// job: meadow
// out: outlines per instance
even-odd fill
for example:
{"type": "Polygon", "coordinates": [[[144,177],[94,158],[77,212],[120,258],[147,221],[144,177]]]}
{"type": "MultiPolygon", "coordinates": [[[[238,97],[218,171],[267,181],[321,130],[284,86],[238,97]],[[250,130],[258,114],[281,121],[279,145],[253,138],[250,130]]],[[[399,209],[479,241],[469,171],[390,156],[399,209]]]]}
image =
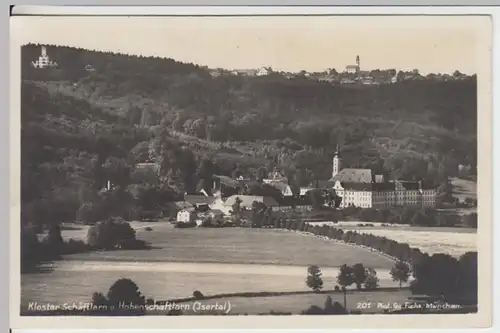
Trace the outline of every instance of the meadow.
{"type": "MultiPolygon", "coordinates": [[[[336,277],[342,264],[362,263],[367,267],[376,269],[382,287],[396,287],[397,283],[391,280],[389,272],[394,263],[391,259],[379,253],[345,244],[308,235],[280,230],[225,228],[212,229],[208,228],[177,229],[167,222],[145,223],[153,229],[147,232],[140,224],[135,224],[138,238],[147,241],[154,247],[150,250],[130,250],[106,251],[69,255],[47,267],[47,272],[22,275],[22,305],[31,301],[63,303],[67,302],[90,301],[93,292],[106,293],[113,282],[120,278],[129,278],[136,282],[142,293],[149,297],[162,300],[190,297],[195,290],[200,290],[205,296],[225,293],[252,292],[290,292],[311,290],[305,284],[308,266],[314,264],[319,265],[323,273],[324,289],[333,290],[336,285],[336,277]]],[[[70,235],[85,234],[83,230],[63,230],[65,239],[70,235]]]]}
{"type": "MultiPolygon", "coordinates": [[[[283,230],[240,228],[200,228],[180,229],[174,228],[170,223],[159,222],[155,224],[147,223],[153,230],[148,232],[143,228],[137,230],[137,238],[147,242],[154,248],[150,250],[123,250],[94,252],[71,255],[64,257],[69,260],[167,262],[188,262],[211,263],[246,264],[285,265],[306,266],[315,264],[321,267],[338,267],[344,264],[352,265],[359,262],[374,268],[390,269],[393,265],[392,261],[379,253],[337,242],[297,233],[283,230]]],[[[63,237],[69,236],[63,231],[63,237]]]]}

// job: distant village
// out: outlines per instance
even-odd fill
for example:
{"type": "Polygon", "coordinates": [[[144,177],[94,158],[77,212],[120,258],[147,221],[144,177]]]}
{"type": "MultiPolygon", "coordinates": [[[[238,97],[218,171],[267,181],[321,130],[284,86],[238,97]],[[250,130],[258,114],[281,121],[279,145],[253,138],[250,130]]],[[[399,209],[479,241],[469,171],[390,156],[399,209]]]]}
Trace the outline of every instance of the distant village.
{"type": "MultiPolygon", "coordinates": [[[[273,75],[278,75],[290,79],[299,77],[332,84],[363,84],[368,85],[391,84],[402,81],[417,80],[451,81],[467,79],[467,75],[456,71],[452,74],[433,74],[421,75],[418,69],[410,71],[399,71],[395,69],[375,70],[364,70],[361,66],[360,56],[357,54],[354,64],[347,64],[342,72],[338,72],[333,68],[325,70],[321,72],[309,72],[304,70],[299,72],[274,71],[271,67],[263,67],[255,69],[236,69],[232,70],[219,68],[214,69],[206,66],[201,66],[208,71],[211,76],[215,78],[223,76],[238,76],[255,77],[273,75]]],[[[46,46],[41,46],[41,52],[39,58],[31,62],[32,67],[40,69],[53,68],[58,68],[58,63],[49,57],[46,46]]],[[[92,64],[87,64],[84,69],[89,72],[94,72],[95,70],[92,64]]]]}
{"type": "Polygon", "coordinates": [[[319,72],[311,72],[303,71],[296,73],[280,71],[275,71],[270,67],[264,67],[257,69],[228,70],[219,68],[215,69],[208,69],[212,77],[228,76],[265,76],[273,74],[282,76],[288,79],[299,77],[307,78],[307,79],[334,84],[364,84],[369,85],[376,84],[391,84],[403,81],[429,79],[439,81],[443,81],[462,80],[467,78],[467,75],[456,71],[452,74],[429,74],[425,76],[421,75],[418,68],[408,72],[400,71],[395,69],[377,70],[362,70],[359,54],[355,60],[355,64],[347,64],[342,72],[337,72],[334,68],[319,72]]]}

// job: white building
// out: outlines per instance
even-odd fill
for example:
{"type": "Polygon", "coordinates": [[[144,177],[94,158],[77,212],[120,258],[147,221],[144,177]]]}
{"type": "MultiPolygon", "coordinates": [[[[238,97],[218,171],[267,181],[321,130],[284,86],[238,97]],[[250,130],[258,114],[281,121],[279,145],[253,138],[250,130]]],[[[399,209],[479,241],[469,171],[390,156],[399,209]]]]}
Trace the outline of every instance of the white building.
{"type": "Polygon", "coordinates": [[[356,65],[348,65],[346,66],[344,71],[347,73],[352,74],[357,74],[360,70],[360,61],[359,54],[356,58],[356,65]]]}
{"type": "Polygon", "coordinates": [[[48,56],[46,47],[42,45],[41,50],[41,54],[38,59],[39,60],[33,61],[32,62],[32,66],[35,68],[47,68],[56,67],[57,63],[54,61],[50,60],[49,56],[48,56]]]}
{"type": "Polygon", "coordinates": [[[411,206],[434,207],[436,203],[436,189],[431,187],[427,187],[420,181],[404,181],[400,180],[390,181],[385,180],[383,175],[376,175],[369,169],[350,169],[352,168],[341,169],[341,161],[338,149],[333,158],[332,169],[332,177],[327,181],[319,183],[316,186],[334,189],[339,196],[343,198],[339,208],[352,206],[364,208],[385,208],[399,206],[411,206]]]}
{"type": "Polygon", "coordinates": [[[271,72],[271,70],[267,68],[263,67],[259,69],[256,74],[258,76],[262,76],[269,75],[271,72]]]}
{"type": "Polygon", "coordinates": [[[196,214],[194,209],[190,208],[180,210],[177,214],[177,222],[184,223],[189,223],[194,221],[196,217],[196,214]]]}

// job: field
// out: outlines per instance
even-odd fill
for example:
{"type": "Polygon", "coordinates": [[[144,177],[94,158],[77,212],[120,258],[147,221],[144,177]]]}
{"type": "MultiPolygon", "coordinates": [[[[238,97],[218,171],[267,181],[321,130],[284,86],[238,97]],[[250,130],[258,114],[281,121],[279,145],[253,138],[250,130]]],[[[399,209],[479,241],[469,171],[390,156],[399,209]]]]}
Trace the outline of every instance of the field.
{"type": "Polygon", "coordinates": [[[453,196],[459,199],[459,200],[464,201],[466,198],[477,199],[477,183],[473,181],[469,180],[462,179],[456,178],[451,178],[451,183],[453,187],[453,196]]]}
{"type": "MultiPolygon", "coordinates": [[[[32,301],[61,303],[66,302],[89,301],[93,292],[105,293],[118,278],[129,278],[135,281],[144,295],[162,300],[190,297],[195,290],[199,290],[205,295],[245,292],[293,292],[310,290],[305,283],[308,265],[318,264],[323,272],[324,289],[334,290],[339,267],[343,264],[363,263],[367,267],[376,268],[381,287],[394,287],[398,285],[390,279],[389,271],[393,264],[392,260],[381,254],[349,245],[308,235],[278,230],[228,228],[216,229],[201,228],[189,229],[175,229],[168,222],[146,223],[153,231],[146,231],[135,223],[138,238],[149,242],[154,248],[150,250],[107,251],[70,255],[52,265],[48,272],[22,275],[22,304],[32,301]]],[[[84,230],[63,230],[64,237],[86,234],[84,230]]],[[[259,302],[272,302],[263,298],[259,302]]]]}
{"type": "Polygon", "coordinates": [[[170,223],[159,222],[146,224],[154,229],[148,232],[143,229],[137,229],[137,238],[144,240],[153,246],[153,250],[127,250],[95,252],[66,256],[70,260],[140,261],[145,262],[193,262],[216,263],[289,265],[306,266],[313,264],[328,267],[338,267],[344,264],[354,264],[360,262],[375,268],[390,269],[393,264],[391,260],[380,254],[341,243],[283,230],[226,228],[207,228],[175,229],[170,223]]]}
{"type": "Polygon", "coordinates": [[[369,233],[377,236],[389,238],[398,242],[407,243],[412,247],[419,248],[422,252],[426,252],[430,254],[439,253],[446,253],[456,257],[460,256],[466,252],[471,251],[477,251],[477,234],[470,229],[462,228],[456,228],[452,231],[446,230],[440,231],[435,228],[416,228],[394,227],[356,227],[342,226],[343,230],[352,230],[361,233],[369,233]]]}

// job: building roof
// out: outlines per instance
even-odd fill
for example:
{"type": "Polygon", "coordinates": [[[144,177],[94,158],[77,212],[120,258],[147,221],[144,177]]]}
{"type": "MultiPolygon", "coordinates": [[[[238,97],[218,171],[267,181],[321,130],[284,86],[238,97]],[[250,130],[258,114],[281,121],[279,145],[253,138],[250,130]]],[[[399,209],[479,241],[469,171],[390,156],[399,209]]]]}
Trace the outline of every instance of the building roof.
{"type": "Polygon", "coordinates": [[[188,202],[193,205],[207,204],[211,204],[216,199],[213,197],[209,197],[202,195],[184,195],[184,201],[188,202]]]}
{"type": "Polygon", "coordinates": [[[252,207],[253,202],[255,201],[264,203],[265,205],[270,207],[277,206],[278,206],[278,204],[274,198],[270,197],[257,196],[247,195],[234,195],[230,197],[224,202],[225,207],[226,206],[232,206],[235,202],[238,197],[241,201],[241,206],[246,207],[252,207]]]}
{"type": "Polygon", "coordinates": [[[215,215],[224,215],[224,214],[221,210],[217,209],[213,209],[209,211],[215,215]]]}
{"type": "Polygon", "coordinates": [[[349,69],[358,69],[360,68],[356,65],[348,65],[344,68],[349,69]]]}
{"type": "Polygon", "coordinates": [[[372,173],[370,169],[352,169],[346,168],[348,169],[343,169],[336,175],[329,180],[333,182],[340,181],[341,183],[345,182],[350,183],[358,182],[357,183],[372,183],[372,173]]]}
{"type": "Polygon", "coordinates": [[[189,208],[184,208],[180,210],[179,211],[179,212],[184,211],[191,212],[195,212],[196,210],[192,207],[187,207],[189,208]]]}

